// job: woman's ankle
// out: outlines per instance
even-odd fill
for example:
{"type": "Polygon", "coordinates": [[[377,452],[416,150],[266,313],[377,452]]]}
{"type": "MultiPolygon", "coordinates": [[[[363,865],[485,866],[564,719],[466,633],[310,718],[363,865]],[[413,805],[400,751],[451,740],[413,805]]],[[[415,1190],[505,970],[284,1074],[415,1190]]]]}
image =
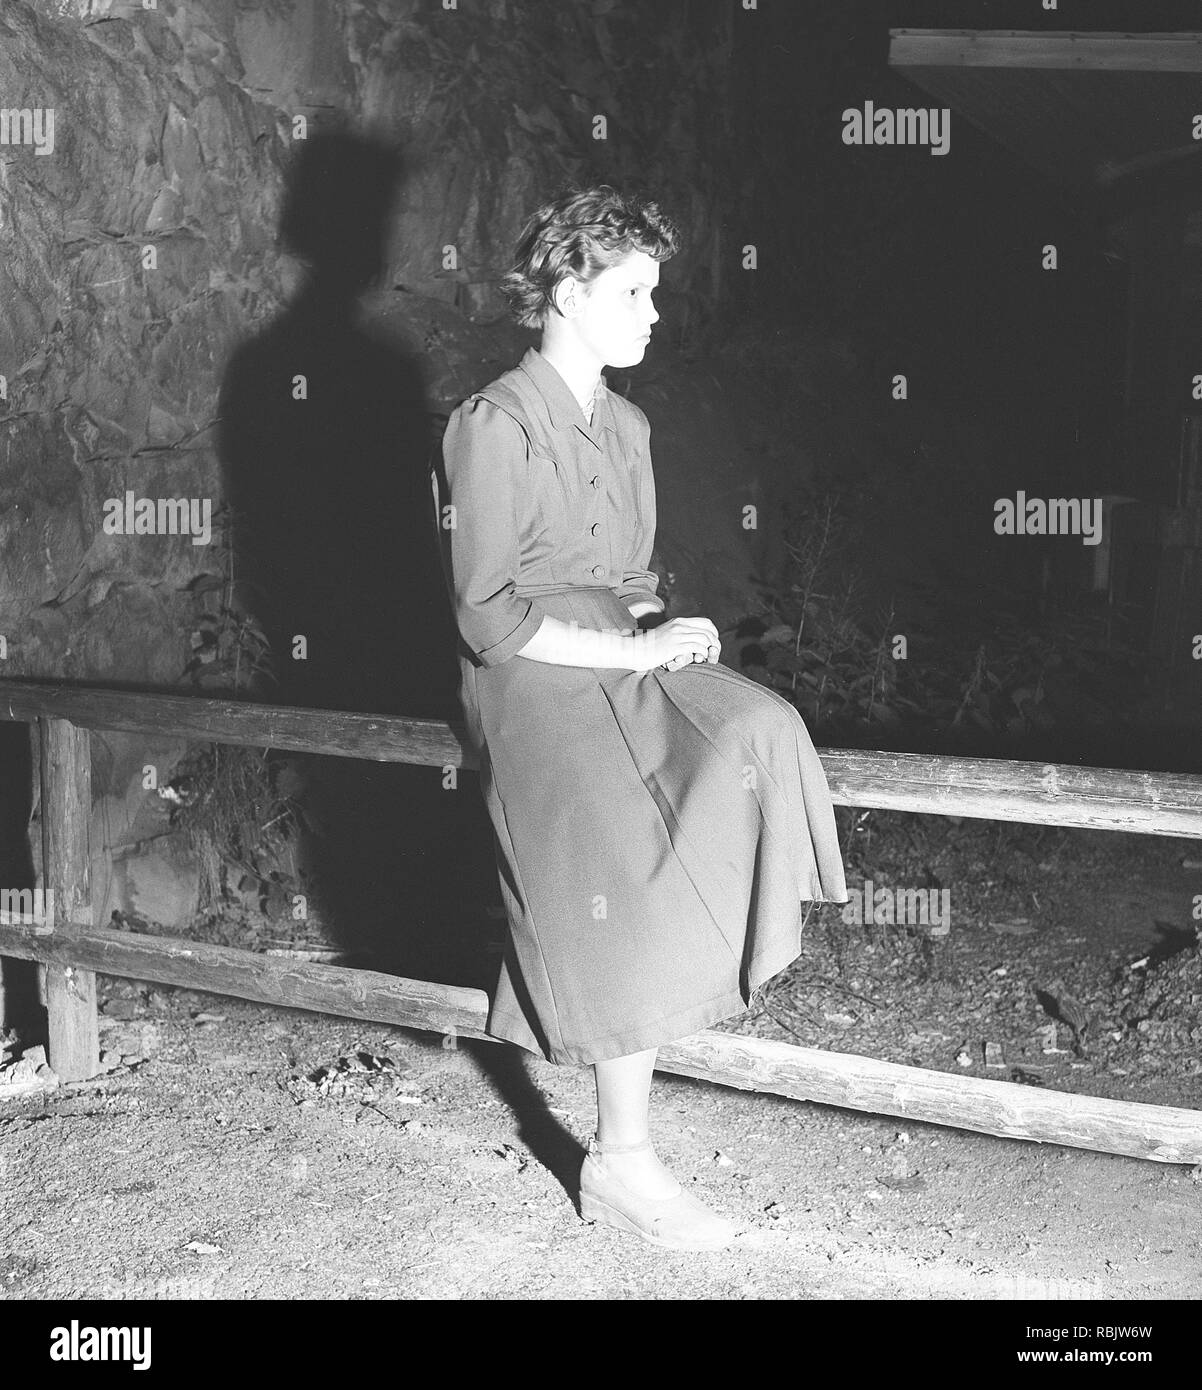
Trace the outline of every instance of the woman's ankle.
{"type": "Polygon", "coordinates": [[[641,1134],[624,1131],[603,1130],[599,1125],[594,1136],[593,1148],[595,1152],[607,1154],[616,1154],[642,1152],[652,1147],[649,1132],[645,1128],[641,1134]]]}

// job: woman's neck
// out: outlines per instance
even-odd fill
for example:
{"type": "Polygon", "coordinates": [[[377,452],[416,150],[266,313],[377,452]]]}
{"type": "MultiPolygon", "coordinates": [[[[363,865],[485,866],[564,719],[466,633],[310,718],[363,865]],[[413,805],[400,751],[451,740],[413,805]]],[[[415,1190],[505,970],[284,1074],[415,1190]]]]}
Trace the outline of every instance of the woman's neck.
{"type": "Polygon", "coordinates": [[[562,343],[549,342],[545,332],[539,348],[540,354],[556,369],[571,391],[583,413],[588,416],[600,380],[601,364],[590,358],[583,358],[578,354],[566,349],[562,343]]]}

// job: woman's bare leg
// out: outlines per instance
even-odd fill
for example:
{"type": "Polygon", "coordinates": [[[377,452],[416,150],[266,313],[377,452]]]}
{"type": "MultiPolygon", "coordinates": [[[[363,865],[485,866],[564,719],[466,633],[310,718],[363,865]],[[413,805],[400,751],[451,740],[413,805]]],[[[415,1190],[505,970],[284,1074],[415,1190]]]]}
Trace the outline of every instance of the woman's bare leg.
{"type": "MultiPolygon", "coordinates": [[[[649,1137],[649,1093],[656,1055],[656,1048],[594,1064],[598,1114],[597,1137],[601,1143],[624,1146],[638,1144],[649,1137]]],[[[596,1160],[606,1172],[640,1195],[649,1198],[673,1197],[681,1187],[652,1151],[630,1154],[597,1154],[596,1160]]]]}

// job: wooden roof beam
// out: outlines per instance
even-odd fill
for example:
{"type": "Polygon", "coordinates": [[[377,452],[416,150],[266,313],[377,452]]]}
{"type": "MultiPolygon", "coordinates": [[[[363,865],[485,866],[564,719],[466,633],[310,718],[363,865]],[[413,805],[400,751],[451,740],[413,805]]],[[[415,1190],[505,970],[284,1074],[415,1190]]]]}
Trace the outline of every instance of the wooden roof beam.
{"type": "Polygon", "coordinates": [[[1202,33],[1043,32],[1010,30],[949,30],[890,28],[889,66],[899,67],[976,66],[980,67],[1098,71],[1202,72],[1202,33]]]}

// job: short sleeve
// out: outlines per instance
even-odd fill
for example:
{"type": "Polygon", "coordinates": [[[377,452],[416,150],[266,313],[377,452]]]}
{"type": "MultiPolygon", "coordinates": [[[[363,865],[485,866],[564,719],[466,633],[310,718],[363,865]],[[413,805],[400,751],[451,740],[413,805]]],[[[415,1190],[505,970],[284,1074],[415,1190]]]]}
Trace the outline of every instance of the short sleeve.
{"type": "MultiPolygon", "coordinates": [[[[664,600],[658,594],[659,576],[649,568],[657,524],[655,487],[649,445],[650,425],[642,411],[638,410],[633,419],[633,441],[631,447],[633,478],[638,504],[638,515],[623,569],[621,586],[616,589],[617,596],[625,603],[637,601],[654,603],[661,613],[665,610],[664,600]]],[[[624,402],[629,410],[634,409],[628,402],[624,402]]]]}
{"type": "Polygon", "coordinates": [[[514,593],[520,558],[520,498],[518,490],[525,455],[524,436],[518,423],[499,407],[477,396],[463,403],[451,414],[441,447],[449,495],[442,502],[450,504],[452,524],[445,528],[448,574],[457,624],[463,640],[485,667],[495,666],[515,655],[539,628],[544,614],[536,605],[514,593]]]}

